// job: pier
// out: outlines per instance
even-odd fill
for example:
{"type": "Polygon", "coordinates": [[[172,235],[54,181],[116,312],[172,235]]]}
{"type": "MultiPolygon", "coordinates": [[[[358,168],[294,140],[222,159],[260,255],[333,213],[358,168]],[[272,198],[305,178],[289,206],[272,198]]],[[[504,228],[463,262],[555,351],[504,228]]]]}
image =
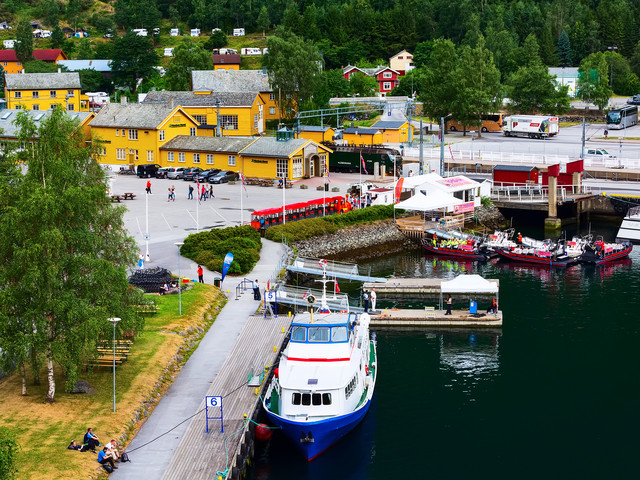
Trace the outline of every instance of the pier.
{"type": "Polygon", "coordinates": [[[468,310],[452,310],[452,315],[444,315],[445,311],[428,307],[424,310],[414,309],[385,309],[378,314],[371,314],[371,327],[387,327],[391,328],[406,327],[498,327],[502,326],[503,315],[500,310],[495,314],[488,313],[470,314],[468,310]]]}
{"type": "Polygon", "coordinates": [[[325,269],[328,278],[337,278],[367,282],[385,282],[386,278],[377,277],[373,277],[369,275],[360,274],[358,265],[354,263],[339,262],[331,260],[325,260],[314,258],[296,256],[287,267],[287,271],[323,276],[323,267],[320,262],[326,262],[324,269],[325,269]]]}
{"type": "MultiPolygon", "coordinates": [[[[400,299],[406,299],[417,298],[423,300],[430,300],[435,299],[439,300],[441,292],[441,283],[448,279],[426,278],[392,278],[383,283],[375,283],[367,282],[363,284],[363,288],[370,291],[374,287],[379,300],[400,299]]],[[[487,295],[483,292],[477,292],[469,291],[462,295],[476,295],[474,294],[487,295]]],[[[499,280],[495,279],[486,279],[490,282],[493,283],[499,288],[499,280]]]]}

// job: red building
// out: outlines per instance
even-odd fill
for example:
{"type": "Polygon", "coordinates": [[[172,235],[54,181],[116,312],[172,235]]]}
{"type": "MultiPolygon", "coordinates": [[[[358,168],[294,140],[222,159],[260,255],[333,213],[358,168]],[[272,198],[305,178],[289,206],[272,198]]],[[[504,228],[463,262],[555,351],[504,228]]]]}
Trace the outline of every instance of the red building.
{"type": "Polygon", "coordinates": [[[530,184],[538,184],[539,170],[535,167],[530,166],[508,165],[496,165],[493,169],[493,180],[494,186],[510,186],[530,184]]]}
{"type": "Polygon", "coordinates": [[[384,96],[399,85],[399,78],[401,74],[387,66],[381,65],[375,68],[361,68],[354,66],[348,66],[343,69],[343,76],[349,81],[354,74],[359,73],[369,76],[374,77],[378,84],[378,91],[380,96],[384,96]]]}

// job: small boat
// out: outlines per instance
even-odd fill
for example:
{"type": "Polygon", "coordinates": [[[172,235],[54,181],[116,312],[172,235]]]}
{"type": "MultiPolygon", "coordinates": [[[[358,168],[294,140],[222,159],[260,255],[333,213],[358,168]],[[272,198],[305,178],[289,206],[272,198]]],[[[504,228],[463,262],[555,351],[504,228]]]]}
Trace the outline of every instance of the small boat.
{"type": "Polygon", "coordinates": [[[576,258],[569,255],[563,250],[557,248],[553,250],[545,249],[539,249],[523,246],[515,247],[501,247],[495,248],[496,253],[502,257],[514,261],[548,266],[567,267],[577,262],[576,258]]]}
{"type": "Polygon", "coordinates": [[[629,211],[627,216],[623,220],[616,237],[616,240],[627,240],[636,244],[640,243],[640,207],[632,207],[629,211]]]}
{"type": "Polygon", "coordinates": [[[599,265],[627,257],[632,250],[633,246],[631,242],[627,241],[620,243],[605,243],[600,236],[596,241],[587,245],[582,254],[577,258],[581,262],[599,265]]]}
{"type": "Polygon", "coordinates": [[[478,243],[472,241],[460,242],[454,240],[450,241],[442,241],[438,242],[430,239],[424,239],[421,246],[430,253],[437,255],[462,258],[473,260],[488,260],[492,255],[492,253],[478,243]]]}
{"type": "Polygon", "coordinates": [[[360,423],[370,407],[377,377],[377,357],[375,337],[370,337],[369,330],[370,316],[366,313],[330,312],[326,302],[326,281],[334,281],[326,279],[326,270],[321,280],[324,284],[320,309],[296,315],[291,325],[290,339],[282,354],[263,401],[263,407],[270,422],[281,430],[309,462],[344,437],[360,423]]]}
{"type": "Polygon", "coordinates": [[[510,228],[506,230],[495,230],[493,234],[489,234],[483,239],[482,246],[492,250],[497,247],[514,247],[518,245],[512,240],[515,232],[513,228],[510,228]]]}

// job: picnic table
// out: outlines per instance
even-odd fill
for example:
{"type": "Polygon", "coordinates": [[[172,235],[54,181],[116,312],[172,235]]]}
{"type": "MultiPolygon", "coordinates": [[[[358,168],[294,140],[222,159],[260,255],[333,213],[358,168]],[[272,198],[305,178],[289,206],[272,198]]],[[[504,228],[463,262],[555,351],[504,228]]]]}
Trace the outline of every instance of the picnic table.
{"type": "Polygon", "coordinates": [[[136,196],[134,193],[130,192],[125,192],[123,195],[124,200],[133,200],[136,196]]]}
{"type": "Polygon", "coordinates": [[[120,202],[122,198],[120,195],[110,195],[112,202],[116,202],[120,203],[120,202]]]}

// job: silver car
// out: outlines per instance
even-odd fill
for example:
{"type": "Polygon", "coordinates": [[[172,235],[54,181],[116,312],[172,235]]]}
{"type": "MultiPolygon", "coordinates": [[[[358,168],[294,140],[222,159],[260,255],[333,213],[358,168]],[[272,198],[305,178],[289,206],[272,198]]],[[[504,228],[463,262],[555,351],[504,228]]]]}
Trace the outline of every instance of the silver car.
{"type": "Polygon", "coordinates": [[[170,167],[168,168],[167,169],[166,178],[171,179],[182,179],[183,177],[183,173],[185,169],[184,167],[170,167]]]}

